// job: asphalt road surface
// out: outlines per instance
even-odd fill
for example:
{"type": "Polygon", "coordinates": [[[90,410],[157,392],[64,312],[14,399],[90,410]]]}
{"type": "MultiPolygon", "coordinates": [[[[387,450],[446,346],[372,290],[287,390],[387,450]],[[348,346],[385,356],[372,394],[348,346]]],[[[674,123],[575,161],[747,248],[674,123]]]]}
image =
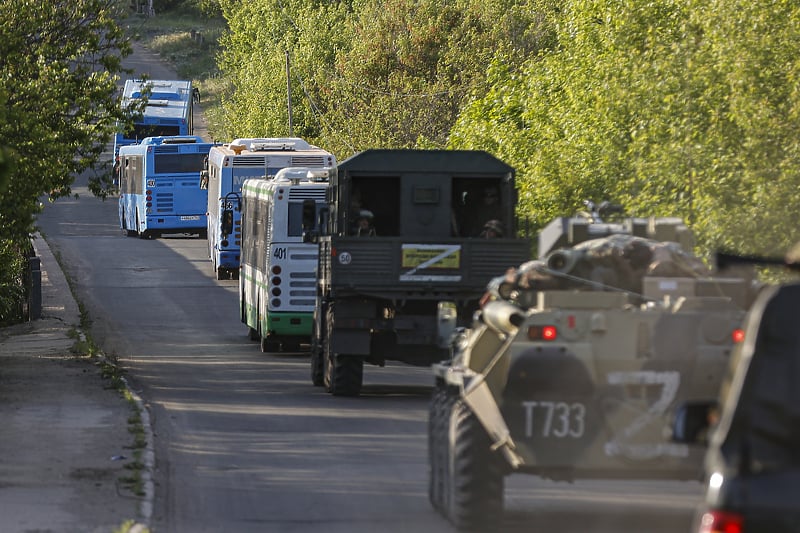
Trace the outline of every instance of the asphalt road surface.
{"type": "MultiPolygon", "coordinates": [[[[184,533],[215,532],[436,532],[451,531],[447,523],[433,511],[427,500],[427,408],[433,380],[428,369],[399,365],[365,368],[365,384],[361,398],[335,398],[311,385],[308,356],[302,353],[277,356],[260,353],[258,343],[248,340],[247,329],[238,319],[238,281],[217,281],[212,271],[204,238],[169,236],[154,241],[128,237],[119,229],[116,197],[103,201],[91,196],[82,175],[73,188],[80,198],[61,199],[46,208],[38,224],[61,262],[91,320],[91,337],[109,354],[117,356],[131,383],[148,405],[153,423],[156,459],[154,503],[150,526],[154,532],[184,533]]],[[[530,476],[511,476],[506,486],[507,517],[493,531],[617,532],[622,531],[687,532],[702,491],[698,482],[593,481],[572,484],[549,482],[530,476]]],[[[130,65],[156,79],[171,75],[153,56],[135,55],[130,65]]]]}

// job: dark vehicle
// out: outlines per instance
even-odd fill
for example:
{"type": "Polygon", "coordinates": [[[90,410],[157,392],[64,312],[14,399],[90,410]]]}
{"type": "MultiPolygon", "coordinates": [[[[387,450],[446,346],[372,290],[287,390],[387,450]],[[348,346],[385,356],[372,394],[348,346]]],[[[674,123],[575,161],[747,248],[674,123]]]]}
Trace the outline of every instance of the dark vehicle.
{"type": "MultiPolygon", "coordinates": [[[[408,150],[368,150],[343,161],[331,178],[326,209],[322,214],[320,235],[309,231],[305,239],[319,241],[318,287],[311,352],[312,382],[335,395],[354,396],[360,394],[364,363],[382,366],[389,360],[424,366],[447,358],[449,335],[456,326],[468,323],[491,276],[530,257],[530,240],[516,237],[515,207],[517,198],[514,169],[484,151],[408,150]],[[503,233],[490,238],[480,235],[488,221],[503,233]],[[369,222],[368,231],[361,225],[369,222]]],[[[305,222],[307,228],[314,227],[313,220],[305,222]]]]}
{"type": "Polygon", "coordinates": [[[557,218],[539,234],[539,257],[493,280],[470,329],[454,342],[452,359],[433,365],[435,384],[429,419],[430,504],[458,528],[490,528],[502,520],[505,476],[514,473],[530,474],[553,480],[600,479],[701,479],[705,446],[672,442],[669,437],[676,408],[690,401],[712,400],[716,398],[751,297],[749,279],[715,277],[705,263],[692,254],[693,235],[679,218],[622,218],[615,222],[603,222],[597,208],[583,216],[557,218]]]}
{"type": "MultiPolygon", "coordinates": [[[[744,342],[735,351],[720,396],[720,406],[698,404],[685,406],[676,422],[676,435],[687,442],[703,442],[712,422],[718,417],[718,422],[712,431],[706,461],[707,490],[704,504],[698,517],[695,531],[706,533],[734,531],[738,533],[766,532],[783,533],[800,531],[800,372],[800,282],[767,287],[757,298],[747,316],[744,342]]],[[[725,262],[772,264],[782,264],[799,271],[800,264],[794,261],[724,256],[725,262]]]]}

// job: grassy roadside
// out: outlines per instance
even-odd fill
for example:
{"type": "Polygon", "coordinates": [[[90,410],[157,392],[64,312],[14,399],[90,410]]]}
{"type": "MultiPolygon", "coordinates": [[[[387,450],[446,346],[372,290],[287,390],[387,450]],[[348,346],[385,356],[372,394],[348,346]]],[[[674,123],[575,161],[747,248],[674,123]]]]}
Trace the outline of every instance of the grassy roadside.
{"type": "Polygon", "coordinates": [[[134,14],[122,21],[122,25],[131,37],[158,55],[175,70],[182,79],[192,80],[194,86],[200,90],[203,111],[206,119],[209,135],[214,139],[222,139],[222,95],[226,88],[226,83],[221,76],[216,64],[216,56],[219,50],[218,40],[227,26],[223,18],[210,18],[195,10],[182,10],[177,12],[166,12],[153,17],[146,17],[134,14]]]}

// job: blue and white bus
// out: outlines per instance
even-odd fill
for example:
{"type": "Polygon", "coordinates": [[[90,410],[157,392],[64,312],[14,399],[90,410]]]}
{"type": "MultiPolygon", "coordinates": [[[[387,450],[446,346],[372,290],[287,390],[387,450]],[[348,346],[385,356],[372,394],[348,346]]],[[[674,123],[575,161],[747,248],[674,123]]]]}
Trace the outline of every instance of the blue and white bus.
{"type": "Polygon", "coordinates": [[[208,189],[207,228],[208,251],[217,279],[239,279],[241,234],[241,186],[247,178],[273,178],[281,168],[292,167],[330,168],[337,164],[334,155],[299,138],[242,138],[226,144],[213,147],[209,154],[209,169],[203,180],[208,189]]]}
{"type": "Polygon", "coordinates": [[[201,173],[207,166],[209,151],[215,145],[203,141],[199,136],[147,137],[139,144],[120,147],[120,180],[119,213],[120,227],[130,236],[137,235],[142,238],[156,238],[166,233],[196,234],[203,238],[207,229],[206,217],[207,191],[199,187],[201,173]]]}
{"type": "Polygon", "coordinates": [[[298,351],[301,345],[310,343],[315,305],[318,244],[302,242],[304,230],[316,230],[316,227],[303,227],[304,218],[318,223],[320,210],[325,209],[329,175],[336,169],[321,169],[290,167],[282,169],[271,179],[247,179],[242,188],[242,228],[240,290],[240,319],[249,329],[249,337],[253,340],[260,340],[261,352],[298,351]]]}
{"type": "Polygon", "coordinates": [[[119,149],[123,146],[139,143],[145,137],[193,135],[193,112],[194,94],[191,81],[179,80],[152,80],[130,79],[125,82],[121,104],[124,108],[146,97],[147,104],[142,114],[134,123],[132,128],[117,132],[114,141],[114,152],[115,156],[119,153],[119,149]]]}

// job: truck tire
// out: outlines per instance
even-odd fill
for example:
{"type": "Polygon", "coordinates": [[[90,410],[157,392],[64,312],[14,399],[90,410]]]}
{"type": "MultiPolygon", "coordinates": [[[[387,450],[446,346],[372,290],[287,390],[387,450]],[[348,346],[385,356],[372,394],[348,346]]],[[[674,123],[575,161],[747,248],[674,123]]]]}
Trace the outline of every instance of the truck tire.
{"type": "Polygon", "coordinates": [[[363,380],[363,357],[337,354],[334,358],[331,393],[335,396],[348,396],[352,397],[359,396],[363,380]]]}
{"type": "Polygon", "coordinates": [[[327,304],[323,301],[315,308],[313,320],[313,329],[311,341],[310,356],[311,381],[314,386],[324,386],[324,361],[325,331],[326,327],[324,321],[327,310],[327,304]]]}
{"type": "Polygon", "coordinates": [[[454,401],[448,415],[448,485],[447,490],[449,498],[448,519],[460,530],[496,528],[502,519],[504,487],[504,471],[501,457],[496,453],[492,452],[489,438],[481,424],[464,401],[459,398],[454,401]]]}
{"type": "Polygon", "coordinates": [[[448,416],[455,396],[441,383],[437,383],[432,395],[429,407],[428,442],[429,476],[429,500],[434,509],[446,518],[448,505],[447,495],[448,463],[448,416]]]}
{"type": "Polygon", "coordinates": [[[334,303],[329,303],[326,315],[326,332],[324,344],[325,348],[323,356],[324,370],[324,383],[326,391],[336,396],[359,396],[363,380],[363,358],[358,356],[352,356],[344,354],[335,354],[332,350],[332,344],[334,317],[334,303]]]}

